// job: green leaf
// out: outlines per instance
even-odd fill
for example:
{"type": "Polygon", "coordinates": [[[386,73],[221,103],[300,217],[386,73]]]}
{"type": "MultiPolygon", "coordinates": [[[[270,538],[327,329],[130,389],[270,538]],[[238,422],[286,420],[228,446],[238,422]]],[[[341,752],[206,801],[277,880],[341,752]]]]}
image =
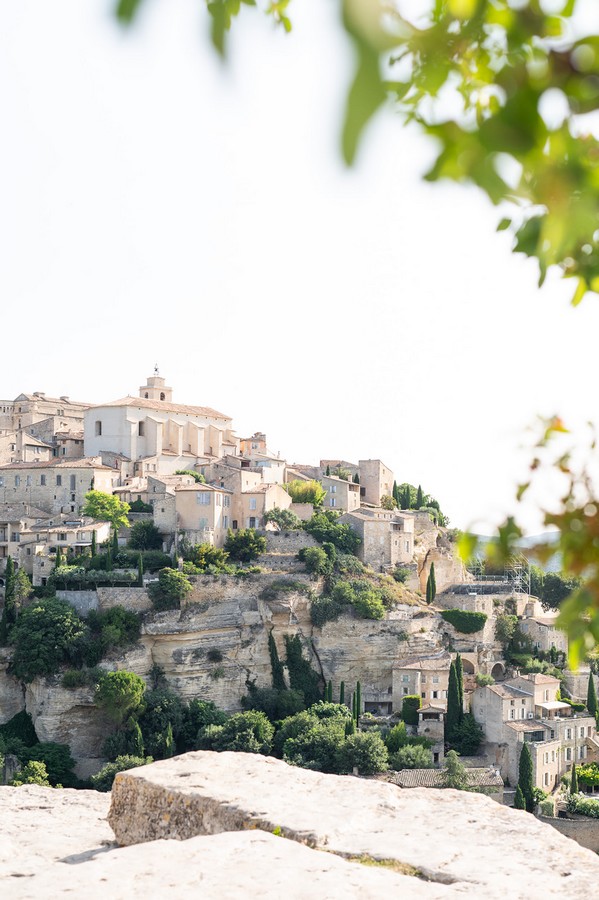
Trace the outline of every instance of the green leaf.
{"type": "Polygon", "coordinates": [[[503,231],[510,227],[511,223],[512,225],[512,220],[508,218],[503,218],[499,223],[497,227],[497,232],[503,231]]]}
{"type": "Polygon", "coordinates": [[[355,78],[349,92],[342,136],[342,148],[345,161],[349,166],[354,162],[358,144],[365,126],[386,98],[385,90],[380,76],[378,53],[374,50],[361,39],[357,38],[355,40],[359,55],[359,60],[355,78]]]}
{"type": "Polygon", "coordinates": [[[118,20],[124,24],[130,24],[135,16],[143,0],[119,0],[116,10],[116,16],[118,20]]]}
{"type": "Polygon", "coordinates": [[[586,293],[588,289],[585,279],[580,278],[576,289],[571,302],[572,306],[576,307],[580,304],[586,293]]]}

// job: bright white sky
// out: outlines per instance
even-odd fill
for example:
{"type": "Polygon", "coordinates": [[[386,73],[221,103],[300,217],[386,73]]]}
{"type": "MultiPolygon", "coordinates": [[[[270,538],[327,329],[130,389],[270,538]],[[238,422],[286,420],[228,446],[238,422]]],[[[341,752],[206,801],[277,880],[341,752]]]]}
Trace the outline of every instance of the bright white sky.
{"type": "Polygon", "coordinates": [[[494,233],[499,215],[476,190],[420,181],[433,151],[423,138],[402,128],[392,112],[381,113],[368,134],[355,170],[347,172],[340,161],[338,134],[352,58],[336,22],[337,3],[307,0],[293,4],[294,32],[287,36],[247,9],[233,33],[229,66],[223,67],[206,41],[207,18],[198,0],[149,0],[136,28],[124,35],[109,16],[114,0],[8,0],[0,6],[0,293],[2,300],[1,397],[37,390],[97,403],[136,393],[156,361],[179,402],[209,405],[231,415],[240,436],[264,429],[271,448],[295,462],[317,462],[321,457],[382,458],[397,475],[436,495],[455,526],[485,529],[513,506],[514,485],[521,475],[523,430],[538,415],[560,414],[568,420],[597,418],[597,300],[590,296],[577,311],[568,306],[573,287],[554,278],[539,292],[535,264],[510,255],[510,237],[494,233]]]}

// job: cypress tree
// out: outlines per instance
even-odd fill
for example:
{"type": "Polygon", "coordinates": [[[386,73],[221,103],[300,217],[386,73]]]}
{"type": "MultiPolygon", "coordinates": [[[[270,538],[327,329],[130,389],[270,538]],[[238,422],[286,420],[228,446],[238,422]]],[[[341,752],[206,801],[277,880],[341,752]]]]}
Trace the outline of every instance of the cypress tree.
{"type": "Polygon", "coordinates": [[[280,660],[277,649],[272,630],[269,632],[268,643],[270,657],[273,688],[277,690],[285,690],[286,686],[283,666],[280,660]]]}
{"type": "Polygon", "coordinates": [[[461,656],[459,652],[457,652],[455,661],[456,671],[460,701],[460,709],[462,714],[460,718],[460,722],[462,720],[463,716],[464,688],[463,681],[463,669],[461,656]]]}
{"type": "Polygon", "coordinates": [[[430,574],[431,582],[431,590],[432,600],[434,600],[436,596],[436,580],[434,562],[431,562],[430,574]]]}
{"type": "Polygon", "coordinates": [[[341,681],[340,688],[339,702],[342,706],[345,702],[345,685],[344,681],[341,681]]]}
{"type": "Polygon", "coordinates": [[[138,555],[138,586],[143,587],[143,577],[144,573],[143,564],[143,558],[141,552],[138,555]]]}
{"type": "Polygon", "coordinates": [[[411,507],[411,498],[410,487],[407,483],[404,487],[403,491],[400,495],[400,505],[403,510],[409,510],[411,507]]]}
{"type": "Polygon", "coordinates": [[[598,702],[595,684],[592,671],[589,675],[586,706],[590,714],[596,718],[598,710],[598,702]]]}
{"type": "Polygon", "coordinates": [[[55,557],[55,567],[58,568],[64,565],[64,561],[63,560],[61,547],[59,546],[57,549],[55,557]]]}
{"type": "Polygon", "coordinates": [[[332,680],[328,680],[327,691],[327,701],[331,703],[333,702],[333,691],[332,680]]]}
{"type": "Polygon", "coordinates": [[[133,725],[130,738],[130,752],[132,756],[144,757],[144,745],[142,733],[137,720],[133,725]]]}
{"type": "Polygon", "coordinates": [[[91,553],[92,557],[95,557],[97,553],[97,538],[96,531],[94,530],[92,531],[91,546],[91,553]]]}
{"type": "Polygon", "coordinates": [[[526,803],[521,789],[518,784],[516,791],[514,803],[514,808],[524,810],[526,809],[526,803]]]}
{"type": "Polygon", "coordinates": [[[13,557],[8,556],[4,575],[5,581],[5,596],[3,612],[0,622],[0,642],[5,643],[8,636],[9,629],[16,621],[16,617],[15,584],[16,580],[13,557]]]}
{"type": "Polygon", "coordinates": [[[424,500],[423,499],[423,492],[421,486],[422,485],[418,485],[417,491],[417,495],[416,500],[415,509],[420,509],[423,505],[424,500]]]}
{"type": "Polygon", "coordinates": [[[360,484],[360,481],[359,474],[356,472],[353,477],[353,483],[358,484],[360,484]]]}
{"type": "Polygon", "coordinates": [[[450,666],[447,703],[447,710],[445,718],[445,738],[448,743],[452,741],[455,729],[461,720],[460,711],[460,696],[456,668],[455,663],[452,661],[450,666]]]}
{"type": "Polygon", "coordinates": [[[330,465],[327,465],[325,474],[327,478],[331,476],[330,465]]]}
{"type": "Polygon", "coordinates": [[[400,506],[399,499],[399,495],[397,482],[394,479],[392,491],[392,496],[395,501],[397,506],[399,507],[400,506]]]}
{"type": "Polygon", "coordinates": [[[106,559],[105,560],[105,569],[107,572],[112,571],[113,566],[112,563],[112,555],[110,546],[109,546],[105,555],[106,559]]]}
{"type": "Polygon", "coordinates": [[[571,778],[570,793],[575,794],[579,792],[578,779],[577,775],[577,771],[575,761],[572,765],[571,778]]]}
{"type": "Polygon", "coordinates": [[[355,719],[353,717],[345,723],[345,733],[346,737],[351,735],[355,733],[356,731],[355,719]]]}
{"type": "Polygon", "coordinates": [[[361,713],[362,702],[361,697],[361,684],[358,680],[356,687],[356,725],[359,725],[359,721],[361,713]]]}
{"type": "Polygon", "coordinates": [[[534,798],[533,767],[531,754],[527,741],[523,743],[519,761],[519,779],[518,784],[522,792],[525,802],[526,810],[531,813],[533,812],[535,803],[534,798]]]}
{"type": "Polygon", "coordinates": [[[117,555],[119,550],[117,529],[114,529],[112,535],[112,552],[114,558],[117,555]]]}
{"type": "Polygon", "coordinates": [[[426,587],[426,600],[427,604],[431,603],[433,599],[432,592],[432,583],[430,573],[427,578],[426,587]]]}
{"type": "Polygon", "coordinates": [[[356,719],[356,695],[355,690],[352,695],[352,720],[355,721],[356,719]]]}
{"type": "Polygon", "coordinates": [[[174,741],[172,726],[171,722],[169,721],[166,731],[164,741],[164,748],[165,758],[169,758],[173,756],[175,752],[174,741]]]}

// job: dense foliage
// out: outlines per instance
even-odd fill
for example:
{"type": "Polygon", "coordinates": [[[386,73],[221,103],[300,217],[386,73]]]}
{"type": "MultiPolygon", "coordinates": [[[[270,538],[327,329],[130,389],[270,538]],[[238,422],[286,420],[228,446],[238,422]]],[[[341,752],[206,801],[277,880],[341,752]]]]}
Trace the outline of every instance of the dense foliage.
{"type": "Polygon", "coordinates": [[[35,677],[54,674],[64,664],[74,661],[77,655],[81,640],[85,633],[84,623],[69,604],[55,598],[43,598],[23,610],[11,632],[10,639],[14,649],[10,665],[10,673],[24,682],[31,682],[35,677]]]}
{"type": "Polygon", "coordinates": [[[304,504],[310,504],[316,507],[320,507],[327,492],[317,480],[305,480],[296,479],[283,486],[290,496],[293,503],[304,504]]]}
{"type": "Polygon", "coordinates": [[[157,583],[151,583],[148,588],[148,592],[155,610],[160,611],[179,608],[182,600],[191,592],[192,587],[188,577],[184,573],[172,568],[165,568],[160,570],[157,583]]]}
{"type": "Polygon", "coordinates": [[[256,533],[255,529],[240,529],[236,531],[229,530],[225,545],[225,551],[229,554],[231,558],[242,563],[248,563],[257,558],[266,551],[266,539],[262,536],[256,533]]]}
{"type": "Polygon", "coordinates": [[[265,523],[271,522],[277,526],[281,531],[292,531],[302,529],[302,522],[296,514],[289,509],[281,509],[276,507],[265,512],[264,519],[265,523]]]}
{"type": "Polygon", "coordinates": [[[153,761],[152,757],[140,757],[128,755],[117,756],[115,761],[105,764],[99,772],[91,777],[91,781],[94,788],[98,791],[103,792],[107,792],[111,790],[115,778],[117,773],[133,768],[149,764],[153,761]]]}
{"type": "Polygon", "coordinates": [[[161,550],[163,545],[163,536],[153,521],[145,520],[135,523],[131,528],[128,541],[128,547],[133,550],[143,551],[146,550],[161,550]]]}
{"type": "Polygon", "coordinates": [[[330,543],[343,553],[354,554],[361,542],[359,536],[353,531],[349,525],[338,522],[339,514],[333,510],[326,510],[315,513],[304,525],[304,530],[321,543],[330,543]]]}
{"type": "Polygon", "coordinates": [[[468,611],[459,609],[449,609],[441,612],[441,617],[461,633],[468,634],[479,632],[484,626],[488,617],[485,613],[468,611]]]}
{"type": "Polygon", "coordinates": [[[91,490],[86,493],[84,505],[82,511],[82,515],[91,517],[96,520],[106,522],[110,522],[114,530],[117,531],[121,528],[125,528],[129,526],[128,514],[130,510],[129,504],[119,500],[116,496],[95,490],[91,490]]]}

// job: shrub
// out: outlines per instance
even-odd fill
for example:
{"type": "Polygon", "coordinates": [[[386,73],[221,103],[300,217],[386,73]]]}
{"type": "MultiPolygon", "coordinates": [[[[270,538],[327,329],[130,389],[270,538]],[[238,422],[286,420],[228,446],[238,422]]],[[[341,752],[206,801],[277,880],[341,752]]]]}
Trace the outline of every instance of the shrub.
{"type": "Polygon", "coordinates": [[[337,602],[330,596],[323,595],[312,599],[310,607],[310,613],[312,624],[317,627],[321,627],[329,621],[335,621],[342,613],[347,611],[347,606],[337,602]]]}
{"type": "Polygon", "coordinates": [[[14,644],[14,651],[9,670],[14,676],[27,683],[32,681],[35,677],[55,674],[63,664],[70,662],[77,651],[77,643],[84,636],[85,630],[83,622],[70,605],[63,601],[55,598],[46,598],[23,610],[11,632],[11,640],[14,644]]]}
{"type": "Polygon", "coordinates": [[[401,583],[405,583],[411,574],[410,569],[396,565],[396,566],[393,572],[393,577],[397,582],[401,583]]]}
{"type": "Polygon", "coordinates": [[[130,512],[139,513],[152,513],[153,509],[152,505],[144,502],[139,498],[129,504],[130,508],[130,512]]]}
{"type": "Polygon", "coordinates": [[[567,803],[567,808],[569,812],[593,818],[599,818],[599,800],[595,799],[586,799],[580,794],[570,794],[567,803]]]}
{"type": "Polygon", "coordinates": [[[88,684],[88,676],[86,670],[78,669],[69,669],[64,674],[61,681],[63,688],[72,689],[89,685],[88,684]]]}
{"type": "Polygon", "coordinates": [[[186,475],[190,476],[194,479],[196,483],[205,484],[206,482],[205,476],[193,470],[188,470],[184,469],[182,470],[176,470],[174,474],[181,475],[186,475]]]}
{"type": "Polygon", "coordinates": [[[250,710],[232,716],[222,725],[211,725],[203,729],[198,736],[198,742],[201,749],[211,749],[217,751],[233,751],[268,754],[272,746],[272,741],[274,734],[274,727],[263,712],[256,710],[250,710]]]}
{"type": "Polygon", "coordinates": [[[16,774],[14,779],[10,782],[10,786],[22,786],[26,784],[33,784],[46,787],[51,787],[46,767],[44,763],[40,761],[32,761],[29,762],[16,774]]]}
{"type": "Polygon", "coordinates": [[[443,619],[452,625],[459,633],[469,634],[479,632],[484,626],[488,616],[485,613],[477,612],[472,612],[459,609],[450,609],[442,611],[441,615],[443,619]]]}
{"type": "Polygon", "coordinates": [[[260,594],[260,599],[270,601],[276,600],[281,594],[288,593],[300,593],[304,594],[308,593],[308,588],[304,582],[288,578],[276,579],[264,588],[260,594]]]}
{"type": "Polygon", "coordinates": [[[390,755],[389,761],[392,769],[396,770],[422,768],[433,768],[433,759],[431,751],[423,746],[408,744],[390,755]]]}
{"type": "Polygon", "coordinates": [[[154,608],[158,611],[180,608],[180,602],[191,592],[192,587],[187,576],[177,570],[170,568],[165,568],[159,571],[159,579],[157,583],[150,584],[148,591],[154,608]]]}
{"type": "Polygon", "coordinates": [[[399,722],[388,731],[385,737],[385,743],[389,753],[394,753],[408,743],[408,737],[405,722],[399,722]]]}
{"type": "Polygon", "coordinates": [[[353,602],[353,606],[357,613],[361,618],[378,620],[384,618],[385,611],[380,592],[373,589],[356,591],[353,602]]]}
{"type": "Polygon", "coordinates": [[[339,753],[346,740],[345,727],[346,720],[339,717],[320,719],[308,713],[298,714],[307,718],[300,720],[298,716],[292,718],[297,719],[296,733],[285,740],[283,746],[283,758],[289,763],[305,768],[330,773],[338,773],[340,769],[340,762],[339,753]]]}
{"type": "Polygon", "coordinates": [[[156,690],[146,692],[144,699],[144,709],[139,718],[139,723],[143,738],[146,752],[158,759],[165,758],[167,748],[166,743],[167,732],[170,725],[175,742],[178,740],[183,726],[185,711],[184,703],[179,697],[167,688],[160,688],[156,690]]]}
{"type": "Polygon", "coordinates": [[[72,756],[68,745],[52,742],[41,742],[30,748],[28,752],[29,760],[43,763],[46,768],[48,780],[53,787],[60,785],[67,787],[74,786],[77,780],[73,772],[75,761],[72,756]]]}
{"type": "Polygon", "coordinates": [[[223,661],[223,655],[221,651],[217,648],[211,648],[207,653],[207,658],[209,662],[214,663],[219,663],[223,661]]]}
{"type": "Polygon", "coordinates": [[[128,541],[128,547],[133,550],[141,551],[148,550],[162,550],[163,538],[161,533],[154,522],[148,520],[136,522],[131,528],[128,541]]]}
{"type": "Polygon", "coordinates": [[[294,503],[303,504],[311,504],[314,506],[320,506],[327,492],[317,480],[305,480],[296,479],[284,485],[285,490],[287,491],[294,503]]]}
{"type": "Polygon", "coordinates": [[[305,709],[304,695],[301,691],[295,690],[268,688],[255,689],[242,698],[242,705],[244,709],[252,709],[261,711],[273,722],[279,721],[295,714],[305,709]]]}
{"type": "Polygon", "coordinates": [[[549,817],[555,817],[555,802],[554,798],[550,797],[540,802],[540,811],[541,815],[549,817]]]}
{"type": "Polygon", "coordinates": [[[210,568],[212,570],[227,572],[231,570],[227,563],[229,557],[229,553],[208,543],[203,543],[188,547],[184,547],[183,558],[187,561],[192,563],[195,567],[201,571],[205,571],[210,568]]]}
{"type": "MultiPolygon", "coordinates": [[[[144,572],[154,573],[164,568],[169,568],[172,564],[171,556],[159,550],[147,550],[142,553],[142,559],[144,572]]],[[[138,555],[134,553],[134,558],[130,565],[136,567],[138,562],[138,555]]]]}
{"type": "Polygon", "coordinates": [[[384,771],[388,768],[389,759],[387,749],[380,735],[375,731],[359,732],[348,736],[338,751],[338,763],[340,772],[352,772],[356,767],[360,775],[374,775],[384,771]]]}
{"type": "Polygon", "coordinates": [[[361,541],[358,535],[353,531],[349,525],[337,523],[338,514],[331,510],[326,510],[314,514],[311,519],[304,523],[304,529],[320,543],[328,542],[332,544],[343,553],[354,554],[361,541]]]}
{"type": "Polygon", "coordinates": [[[219,709],[211,702],[194,698],[183,709],[183,718],[179,734],[176,738],[178,747],[182,753],[196,749],[198,734],[200,730],[212,725],[223,725],[227,719],[226,713],[219,709]]]}
{"type": "Polygon", "coordinates": [[[297,515],[288,509],[282,509],[275,507],[265,513],[264,517],[265,523],[272,522],[282,531],[290,531],[297,530],[302,528],[302,522],[297,515]]]}
{"type": "Polygon", "coordinates": [[[153,762],[152,756],[140,757],[124,755],[119,757],[113,762],[107,763],[96,775],[91,776],[91,781],[95,790],[102,792],[107,792],[111,790],[115,778],[118,772],[125,771],[137,767],[149,764],[153,762]]]}
{"type": "Polygon", "coordinates": [[[225,544],[225,549],[233,559],[243,563],[248,563],[257,558],[266,551],[266,539],[262,536],[257,534],[254,529],[240,529],[235,532],[229,529],[227,538],[225,544]]]}
{"type": "Polygon", "coordinates": [[[495,679],[490,674],[477,673],[476,678],[476,682],[477,686],[489,686],[495,684],[495,679]]]}
{"type": "Polygon", "coordinates": [[[455,724],[452,732],[451,739],[452,746],[463,756],[470,756],[475,755],[483,739],[484,735],[483,729],[476,721],[471,713],[463,714],[462,721],[455,724]]]}
{"type": "Polygon", "coordinates": [[[122,670],[114,672],[108,672],[103,675],[96,689],[95,701],[98,706],[106,710],[107,714],[118,724],[138,712],[144,699],[145,683],[141,677],[131,672],[122,670]]]}
{"type": "Polygon", "coordinates": [[[31,716],[28,712],[22,710],[5,723],[0,726],[0,738],[7,742],[15,739],[23,743],[27,747],[31,747],[38,743],[38,738],[34,728],[31,716]]]}
{"type": "Polygon", "coordinates": [[[91,610],[87,617],[87,623],[94,638],[100,637],[105,648],[126,646],[136,643],[140,634],[140,618],[138,614],[121,606],[116,606],[101,612],[91,610]]]}
{"type": "Polygon", "coordinates": [[[289,675],[289,681],[291,689],[302,692],[307,706],[311,706],[322,698],[322,679],[312,668],[309,662],[303,658],[302,644],[299,635],[291,636],[285,634],[286,659],[289,675]]]}
{"type": "Polygon", "coordinates": [[[402,706],[402,718],[405,723],[416,727],[418,723],[418,711],[421,705],[421,697],[418,695],[408,695],[403,697],[402,706]]]}
{"type": "Polygon", "coordinates": [[[323,549],[315,547],[305,549],[302,553],[302,558],[305,565],[306,569],[311,575],[318,576],[332,573],[333,565],[327,554],[323,549]]]}

